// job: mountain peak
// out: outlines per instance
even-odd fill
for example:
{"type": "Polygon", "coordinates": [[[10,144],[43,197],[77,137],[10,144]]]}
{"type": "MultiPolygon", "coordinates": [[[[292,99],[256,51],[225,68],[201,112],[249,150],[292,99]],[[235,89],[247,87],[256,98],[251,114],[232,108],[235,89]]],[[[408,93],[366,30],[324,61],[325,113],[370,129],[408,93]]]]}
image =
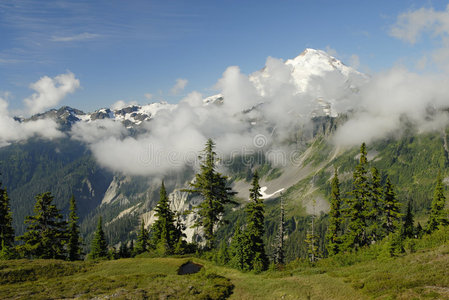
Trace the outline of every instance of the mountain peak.
{"type": "Polygon", "coordinates": [[[310,48],[306,48],[299,56],[312,55],[320,55],[328,57],[333,57],[330,55],[326,52],[322,50],[310,48]]]}
{"type": "Polygon", "coordinates": [[[337,71],[346,76],[352,73],[360,73],[354,69],[345,65],[339,60],[324,51],[310,48],[306,48],[301,54],[294,58],[286,61],[286,65],[291,65],[295,69],[301,69],[304,71],[310,71],[314,75],[322,75],[322,72],[337,71]]]}

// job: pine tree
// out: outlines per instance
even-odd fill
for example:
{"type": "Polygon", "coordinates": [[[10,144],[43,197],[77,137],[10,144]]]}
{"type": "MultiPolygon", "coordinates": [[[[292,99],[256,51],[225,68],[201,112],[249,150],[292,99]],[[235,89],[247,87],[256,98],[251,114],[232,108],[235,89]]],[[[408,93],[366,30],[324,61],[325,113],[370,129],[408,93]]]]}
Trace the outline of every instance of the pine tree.
{"type": "Polygon", "coordinates": [[[14,258],[14,253],[12,249],[6,243],[4,239],[1,240],[0,256],[0,260],[8,260],[14,258]]]}
{"type": "Polygon", "coordinates": [[[108,250],[108,246],[103,229],[102,224],[102,218],[100,215],[98,222],[96,232],[94,233],[94,237],[92,241],[91,247],[90,258],[92,259],[107,258],[109,255],[108,250]]]}
{"type": "Polygon", "coordinates": [[[421,225],[419,221],[415,229],[415,235],[417,238],[421,238],[424,232],[422,231],[424,231],[422,226],[421,225]]]}
{"type": "Polygon", "coordinates": [[[245,232],[241,230],[240,225],[241,224],[237,224],[231,243],[230,248],[230,252],[231,256],[230,263],[231,266],[240,270],[245,271],[250,270],[250,265],[252,258],[250,255],[251,251],[250,250],[250,245],[248,237],[245,232]]]}
{"type": "Polygon", "coordinates": [[[67,241],[67,223],[62,220],[62,216],[59,210],[52,204],[53,198],[50,192],[36,195],[36,203],[34,207],[34,216],[27,216],[25,222],[27,225],[27,231],[21,236],[17,238],[25,243],[19,246],[19,251],[28,257],[50,259],[61,259],[66,258],[66,253],[64,246],[67,241]]]}
{"type": "Polygon", "coordinates": [[[5,247],[11,250],[14,246],[14,230],[12,224],[12,215],[10,207],[10,203],[8,195],[6,188],[2,188],[0,182],[0,244],[4,243],[5,247]]]}
{"type": "Polygon", "coordinates": [[[363,143],[360,150],[360,160],[353,174],[353,182],[352,197],[347,199],[347,203],[348,207],[346,211],[346,216],[348,220],[348,225],[347,230],[344,235],[344,249],[346,250],[357,249],[366,245],[368,241],[367,234],[367,219],[366,215],[368,202],[370,198],[370,193],[367,175],[367,165],[368,163],[367,158],[366,145],[363,143]]]}
{"type": "Polygon", "coordinates": [[[221,265],[227,265],[230,260],[229,250],[226,241],[222,241],[220,244],[219,249],[217,253],[216,262],[221,265]]]}
{"type": "Polygon", "coordinates": [[[329,216],[329,224],[327,232],[327,241],[328,239],[327,250],[331,256],[340,252],[341,239],[342,227],[342,200],[340,194],[340,186],[339,182],[337,169],[335,167],[334,176],[331,185],[331,202],[329,216]]]}
{"type": "Polygon", "coordinates": [[[402,230],[402,238],[413,238],[415,233],[414,222],[414,217],[412,212],[411,201],[412,200],[409,200],[407,206],[406,214],[405,215],[403,219],[402,230]]]}
{"type": "Polygon", "coordinates": [[[371,175],[370,192],[371,194],[369,203],[367,205],[367,209],[366,213],[367,219],[367,234],[369,239],[368,243],[372,243],[377,241],[382,238],[382,229],[379,220],[381,217],[383,209],[383,188],[381,182],[381,178],[379,172],[374,166],[371,170],[371,175]]]}
{"type": "Polygon", "coordinates": [[[129,256],[132,257],[136,256],[135,255],[134,250],[135,252],[134,245],[134,241],[131,239],[128,251],[129,252],[129,256]]]}
{"type": "Polygon", "coordinates": [[[261,197],[258,172],[256,171],[253,177],[252,185],[250,189],[250,203],[246,206],[247,220],[247,235],[249,239],[251,255],[253,257],[250,268],[259,271],[265,270],[268,266],[268,259],[265,252],[265,248],[263,240],[263,236],[265,231],[264,226],[264,205],[263,200],[261,197]]]}
{"type": "Polygon", "coordinates": [[[164,182],[162,182],[160,193],[160,199],[155,209],[156,212],[155,215],[157,218],[152,227],[152,233],[153,243],[156,247],[158,252],[163,255],[168,254],[173,254],[176,243],[179,241],[179,237],[183,234],[178,232],[179,231],[175,224],[175,214],[170,208],[168,197],[165,187],[164,182]]]}
{"type": "Polygon", "coordinates": [[[148,250],[149,242],[149,234],[147,230],[146,231],[144,221],[142,218],[141,223],[141,225],[139,233],[137,237],[136,245],[135,246],[134,253],[137,255],[145,252],[148,250]]]}
{"type": "Polygon", "coordinates": [[[68,260],[72,261],[81,259],[81,241],[78,220],[79,219],[76,212],[76,205],[75,198],[72,194],[70,201],[70,208],[68,228],[68,260]]]}
{"type": "Polygon", "coordinates": [[[384,199],[384,218],[383,227],[385,231],[385,235],[396,232],[399,227],[402,214],[400,212],[400,204],[396,198],[393,186],[389,178],[387,178],[385,186],[384,199]]]}
{"type": "Polygon", "coordinates": [[[437,183],[435,187],[433,199],[431,205],[431,209],[429,219],[427,225],[427,232],[432,232],[437,229],[441,225],[447,225],[448,221],[445,210],[444,211],[445,203],[446,199],[444,195],[444,190],[441,173],[439,171],[437,179],[437,183]]]}
{"type": "Polygon", "coordinates": [[[284,239],[285,231],[284,227],[285,223],[284,218],[284,207],[283,198],[281,194],[280,203],[280,220],[277,238],[277,242],[275,248],[274,259],[274,263],[283,265],[285,263],[284,246],[284,239]]]}
{"type": "Polygon", "coordinates": [[[183,232],[187,229],[185,225],[182,221],[181,213],[180,212],[176,212],[175,219],[175,226],[176,230],[175,231],[174,240],[178,240],[175,252],[175,254],[183,254],[186,249],[187,245],[186,241],[183,239],[187,237],[185,233],[183,232]]]}
{"type": "Polygon", "coordinates": [[[320,237],[318,233],[316,232],[314,223],[316,217],[315,213],[316,201],[314,198],[313,203],[313,213],[311,217],[311,225],[310,229],[307,233],[306,237],[305,242],[308,246],[308,255],[311,263],[315,263],[318,259],[320,255],[319,251],[320,237]]]}
{"type": "Polygon", "coordinates": [[[198,193],[203,197],[203,201],[198,206],[194,207],[198,214],[198,219],[194,225],[203,227],[206,240],[206,249],[212,249],[214,244],[215,234],[214,228],[220,221],[224,213],[225,205],[229,203],[236,203],[230,198],[235,194],[230,187],[228,187],[227,177],[219,173],[215,170],[215,166],[217,158],[214,149],[215,145],[211,138],[207,140],[204,152],[203,150],[204,157],[199,156],[202,160],[199,173],[195,175],[195,179],[190,185],[192,189],[186,190],[191,193],[198,193]]]}
{"type": "Polygon", "coordinates": [[[129,248],[128,250],[127,242],[124,242],[120,244],[118,256],[120,258],[129,258],[131,256],[130,253],[129,248]]]}

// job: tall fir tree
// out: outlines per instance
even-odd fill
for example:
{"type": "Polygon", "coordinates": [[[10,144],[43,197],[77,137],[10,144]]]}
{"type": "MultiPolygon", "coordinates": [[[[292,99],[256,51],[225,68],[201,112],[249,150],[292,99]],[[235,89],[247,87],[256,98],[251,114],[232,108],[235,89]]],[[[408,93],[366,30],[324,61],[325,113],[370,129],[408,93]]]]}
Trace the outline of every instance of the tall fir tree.
{"type": "Polygon", "coordinates": [[[203,227],[206,240],[206,248],[211,249],[214,245],[215,234],[214,227],[219,223],[223,216],[226,204],[231,203],[236,203],[232,200],[232,196],[236,194],[228,185],[227,177],[216,171],[216,163],[217,159],[216,154],[214,151],[215,144],[212,139],[208,139],[205,147],[203,151],[203,157],[200,156],[201,161],[200,172],[195,175],[195,179],[190,185],[191,189],[186,190],[191,193],[198,193],[203,197],[203,201],[199,205],[194,208],[197,212],[199,217],[194,226],[199,226],[203,227]]]}
{"type": "Polygon", "coordinates": [[[0,245],[2,245],[1,249],[5,249],[5,253],[7,252],[12,255],[12,250],[14,246],[14,241],[15,237],[14,230],[12,224],[12,215],[10,207],[10,203],[8,195],[6,188],[1,187],[1,182],[0,185],[0,245]]]}
{"type": "Polygon", "coordinates": [[[132,255],[131,254],[128,247],[127,242],[124,242],[120,244],[118,255],[119,258],[128,258],[132,255]]]}
{"type": "Polygon", "coordinates": [[[75,198],[72,194],[70,201],[68,231],[68,246],[67,244],[68,252],[68,260],[73,261],[81,259],[82,250],[81,249],[81,240],[79,227],[78,222],[78,218],[76,210],[77,210],[75,198]]]}
{"type": "Polygon", "coordinates": [[[393,185],[388,177],[387,178],[385,185],[384,199],[383,204],[384,205],[383,210],[384,210],[383,227],[386,235],[396,232],[399,228],[402,215],[400,212],[400,204],[396,197],[393,185]]]}
{"type": "Polygon", "coordinates": [[[230,249],[229,250],[231,257],[229,264],[233,267],[243,271],[247,271],[251,269],[250,264],[252,259],[251,254],[251,246],[247,235],[245,231],[241,230],[239,222],[237,223],[233,237],[231,241],[230,249]]]}
{"type": "Polygon", "coordinates": [[[156,212],[155,215],[157,218],[152,227],[152,233],[153,245],[155,245],[157,249],[160,254],[172,254],[181,234],[175,224],[175,216],[174,212],[170,208],[169,199],[165,187],[164,182],[162,182],[160,192],[160,199],[155,209],[156,212]]]}
{"type": "Polygon", "coordinates": [[[433,201],[432,199],[430,214],[426,229],[429,233],[434,231],[441,225],[446,225],[449,223],[446,215],[446,211],[444,210],[445,206],[446,199],[444,195],[444,188],[442,180],[441,172],[438,173],[437,182],[434,190],[433,201]]]}
{"type": "Polygon", "coordinates": [[[370,196],[370,198],[366,208],[367,225],[367,229],[368,243],[372,243],[382,239],[382,229],[380,225],[379,218],[380,220],[383,210],[383,189],[381,181],[381,177],[377,168],[373,167],[371,169],[370,196]]]}
{"type": "Polygon", "coordinates": [[[407,204],[406,214],[404,215],[403,220],[401,231],[402,238],[414,238],[415,233],[414,222],[414,216],[412,211],[411,200],[409,200],[407,204]]]}
{"type": "Polygon", "coordinates": [[[223,241],[220,242],[219,249],[218,249],[215,261],[217,263],[220,265],[227,265],[230,260],[229,248],[227,242],[223,240],[223,241]]]}
{"type": "Polygon", "coordinates": [[[187,242],[183,239],[186,238],[186,234],[184,232],[186,228],[185,224],[182,222],[181,213],[177,212],[175,218],[176,219],[175,226],[176,229],[175,232],[174,240],[177,240],[174,250],[174,254],[183,254],[186,252],[187,248],[187,242]]]}
{"type": "Polygon", "coordinates": [[[250,245],[252,260],[250,263],[250,268],[259,271],[265,270],[268,266],[268,259],[265,252],[265,246],[263,240],[263,236],[265,232],[264,225],[264,205],[262,197],[261,199],[262,194],[260,192],[259,178],[257,170],[253,176],[252,185],[249,191],[250,195],[250,201],[246,207],[247,219],[247,226],[246,230],[250,245]]]}
{"type": "Polygon", "coordinates": [[[50,192],[36,195],[36,203],[34,207],[34,216],[27,216],[25,222],[27,225],[27,231],[21,236],[17,238],[25,243],[18,247],[20,252],[27,257],[49,259],[65,259],[66,257],[65,245],[67,242],[67,223],[62,219],[62,215],[53,203],[53,197],[50,192]]]}
{"type": "Polygon", "coordinates": [[[131,241],[130,241],[128,250],[129,254],[130,257],[134,257],[134,250],[135,252],[134,246],[134,242],[132,238],[131,241]]]}
{"type": "Polygon", "coordinates": [[[89,255],[90,258],[93,259],[107,258],[109,256],[108,251],[108,246],[103,228],[102,223],[102,217],[100,216],[98,220],[97,227],[97,228],[94,234],[94,237],[91,244],[91,251],[89,255]]]}
{"type": "Polygon", "coordinates": [[[334,255],[340,252],[341,239],[343,218],[342,217],[342,200],[340,194],[340,185],[338,177],[338,172],[336,167],[334,171],[334,176],[331,183],[331,199],[329,217],[329,224],[326,237],[327,237],[327,250],[330,255],[334,255]]]}
{"type": "Polygon", "coordinates": [[[135,255],[137,255],[143,253],[147,251],[149,246],[149,234],[146,228],[145,229],[145,224],[143,219],[141,219],[141,224],[139,233],[137,237],[136,244],[134,250],[135,255]]]}
{"type": "Polygon", "coordinates": [[[8,260],[14,258],[15,254],[12,248],[6,245],[5,240],[3,240],[1,241],[0,250],[0,260],[8,260]]]}
{"type": "Polygon", "coordinates": [[[308,251],[307,251],[309,259],[311,263],[315,263],[319,258],[320,256],[319,249],[319,245],[320,239],[319,235],[316,231],[314,222],[316,217],[314,213],[311,217],[311,226],[309,231],[307,232],[305,242],[307,246],[308,251]]]}
{"type": "Polygon", "coordinates": [[[280,202],[280,221],[278,231],[275,248],[274,259],[273,259],[275,264],[279,264],[282,265],[285,263],[284,244],[285,228],[285,223],[284,204],[282,195],[281,193],[280,202]]]}
{"type": "Polygon", "coordinates": [[[366,147],[365,143],[362,143],[360,150],[360,155],[359,164],[357,165],[353,174],[353,182],[352,197],[347,199],[347,208],[345,214],[348,221],[347,229],[344,235],[344,241],[343,245],[344,250],[357,249],[366,245],[368,241],[367,232],[367,208],[370,197],[370,192],[367,174],[367,164],[368,166],[366,147]]]}

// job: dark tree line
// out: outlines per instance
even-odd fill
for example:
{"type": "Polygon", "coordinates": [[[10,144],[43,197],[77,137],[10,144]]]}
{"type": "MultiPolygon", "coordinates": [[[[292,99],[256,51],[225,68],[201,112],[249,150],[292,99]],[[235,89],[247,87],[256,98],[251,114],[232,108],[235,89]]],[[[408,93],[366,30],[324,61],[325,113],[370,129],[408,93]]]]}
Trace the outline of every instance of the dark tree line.
{"type": "MultiPolygon", "coordinates": [[[[364,142],[361,146],[359,162],[353,173],[352,189],[347,198],[341,197],[337,168],[335,170],[331,185],[331,196],[329,218],[329,224],[326,237],[327,243],[327,250],[330,256],[342,252],[350,252],[373,244],[389,236],[396,240],[417,237],[422,230],[420,223],[416,228],[410,200],[408,203],[405,215],[401,214],[400,204],[396,196],[395,189],[388,175],[383,185],[378,169],[372,167],[369,171],[366,148],[364,142]]],[[[445,200],[441,174],[439,174],[437,180],[429,218],[426,229],[426,233],[431,233],[440,226],[449,224],[444,208],[445,200]]]]}
{"type": "Polygon", "coordinates": [[[70,210],[68,222],[63,220],[63,216],[58,208],[53,203],[53,196],[48,192],[36,195],[36,202],[34,208],[34,215],[26,217],[25,223],[27,227],[26,232],[21,236],[17,237],[17,241],[22,242],[16,246],[14,242],[14,231],[12,227],[12,220],[9,205],[9,200],[6,189],[0,189],[1,193],[0,200],[0,234],[2,247],[0,257],[4,259],[18,258],[22,257],[29,258],[60,259],[73,260],[77,260],[81,258],[81,242],[79,232],[78,219],[76,211],[76,206],[74,196],[70,202],[70,210]]]}

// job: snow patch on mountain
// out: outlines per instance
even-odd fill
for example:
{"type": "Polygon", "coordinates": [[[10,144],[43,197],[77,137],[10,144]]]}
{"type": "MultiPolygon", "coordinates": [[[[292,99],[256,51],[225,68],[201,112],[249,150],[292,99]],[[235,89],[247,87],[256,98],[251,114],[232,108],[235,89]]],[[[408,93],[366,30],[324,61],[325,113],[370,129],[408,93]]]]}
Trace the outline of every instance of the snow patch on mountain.
{"type": "Polygon", "coordinates": [[[266,192],[268,188],[269,187],[263,186],[260,189],[261,199],[266,199],[264,200],[271,198],[276,195],[280,194],[283,190],[284,192],[284,188],[282,188],[274,192],[275,193],[267,194],[266,192]]]}

